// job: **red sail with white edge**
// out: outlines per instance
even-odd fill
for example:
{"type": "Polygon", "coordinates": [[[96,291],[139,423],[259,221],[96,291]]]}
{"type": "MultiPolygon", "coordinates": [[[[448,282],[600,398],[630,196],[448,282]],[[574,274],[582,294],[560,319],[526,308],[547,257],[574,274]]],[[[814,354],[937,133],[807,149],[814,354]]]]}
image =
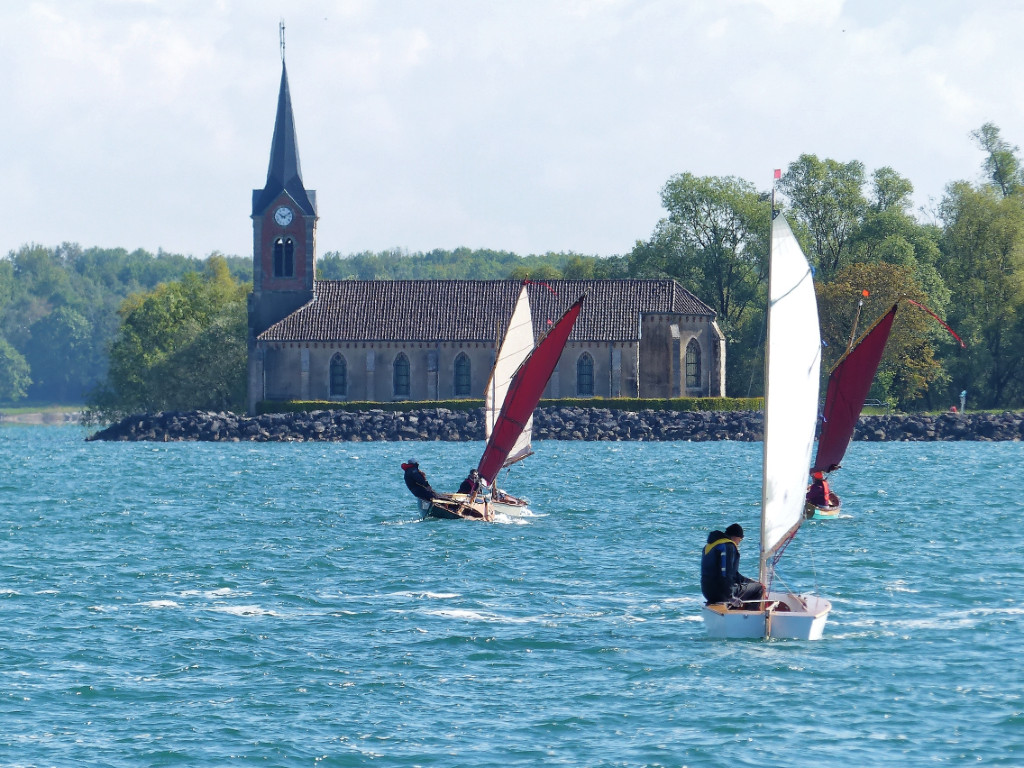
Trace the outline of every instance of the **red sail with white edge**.
{"type": "Polygon", "coordinates": [[[478,466],[480,477],[491,485],[531,417],[556,366],[582,307],[584,297],[580,297],[549,330],[513,376],[500,412],[496,420],[478,466]]]}
{"type": "Polygon", "coordinates": [[[815,471],[831,471],[840,465],[850,442],[885,348],[899,304],[894,304],[888,312],[878,320],[840,360],[829,376],[816,457],[811,469],[815,471]]]}

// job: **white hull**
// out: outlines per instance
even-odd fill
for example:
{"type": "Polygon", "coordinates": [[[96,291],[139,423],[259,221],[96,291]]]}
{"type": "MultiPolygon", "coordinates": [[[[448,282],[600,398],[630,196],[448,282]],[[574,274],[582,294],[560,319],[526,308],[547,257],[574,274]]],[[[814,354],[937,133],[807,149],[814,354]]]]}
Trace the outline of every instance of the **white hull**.
{"type": "Polygon", "coordinates": [[[830,601],[820,596],[773,592],[769,596],[769,607],[776,603],[784,604],[790,610],[780,610],[772,606],[767,610],[726,610],[724,605],[718,604],[703,607],[702,614],[708,635],[713,638],[737,639],[748,638],[768,638],[806,640],[821,639],[831,605],[830,601]]]}

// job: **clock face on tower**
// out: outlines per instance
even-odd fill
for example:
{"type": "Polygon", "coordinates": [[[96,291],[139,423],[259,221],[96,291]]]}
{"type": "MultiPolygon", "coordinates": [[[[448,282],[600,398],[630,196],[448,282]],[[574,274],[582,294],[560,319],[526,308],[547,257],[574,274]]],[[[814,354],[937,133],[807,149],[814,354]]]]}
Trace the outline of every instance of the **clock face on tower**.
{"type": "Polygon", "coordinates": [[[286,226],[291,223],[293,217],[293,213],[291,209],[285,206],[278,207],[274,214],[274,218],[277,224],[281,226],[286,226]]]}

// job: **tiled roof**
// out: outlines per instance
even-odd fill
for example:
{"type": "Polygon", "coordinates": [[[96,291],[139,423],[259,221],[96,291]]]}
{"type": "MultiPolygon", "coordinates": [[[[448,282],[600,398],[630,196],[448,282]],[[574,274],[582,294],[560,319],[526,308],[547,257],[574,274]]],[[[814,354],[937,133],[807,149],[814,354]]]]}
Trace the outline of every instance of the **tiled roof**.
{"type": "MultiPolygon", "coordinates": [[[[511,315],[522,282],[510,280],[343,281],[315,281],[315,299],[261,333],[258,339],[268,341],[496,341],[511,315]]],[[[583,309],[569,339],[577,341],[618,341],[639,340],[640,313],[669,313],[716,317],[713,310],[673,280],[557,280],[528,286],[535,334],[538,338],[580,294],[588,294],[583,309]]]]}

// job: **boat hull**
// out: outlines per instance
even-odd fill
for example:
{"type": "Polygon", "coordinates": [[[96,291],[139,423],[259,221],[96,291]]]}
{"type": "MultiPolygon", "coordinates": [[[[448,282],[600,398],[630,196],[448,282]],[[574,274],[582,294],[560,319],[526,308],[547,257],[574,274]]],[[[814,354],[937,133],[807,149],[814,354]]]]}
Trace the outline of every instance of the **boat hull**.
{"type": "MultiPolygon", "coordinates": [[[[505,495],[503,501],[496,501],[493,495],[487,498],[486,504],[493,515],[501,514],[511,517],[522,517],[532,514],[526,501],[511,496],[505,495]]],[[[453,499],[460,501],[469,501],[469,494],[451,494],[453,499]]],[[[478,500],[476,504],[481,504],[478,500]]]]}
{"type": "Polygon", "coordinates": [[[841,501],[837,494],[830,492],[829,497],[831,504],[827,505],[821,505],[806,501],[805,506],[804,515],[805,519],[832,519],[838,517],[841,511],[841,501]]]}
{"type": "Polygon", "coordinates": [[[709,637],[725,639],[748,639],[765,638],[807,640],[821,639],[831,606],[828,600],[820,596],[772,592],[767,602],[771,607],[767,610],[732,610],[721,604],[705,605],[702,611],[705,627],[709,637]]]}
{"type": "Polygon", "coordinates": [[[493,516],[488,504],[481,502],[468,503],[454,498],[436,498],[429,501],[422,499],[417,500],[420,511],[424,518],[481,520],[486,521],[491,520],[493,516]]]}

